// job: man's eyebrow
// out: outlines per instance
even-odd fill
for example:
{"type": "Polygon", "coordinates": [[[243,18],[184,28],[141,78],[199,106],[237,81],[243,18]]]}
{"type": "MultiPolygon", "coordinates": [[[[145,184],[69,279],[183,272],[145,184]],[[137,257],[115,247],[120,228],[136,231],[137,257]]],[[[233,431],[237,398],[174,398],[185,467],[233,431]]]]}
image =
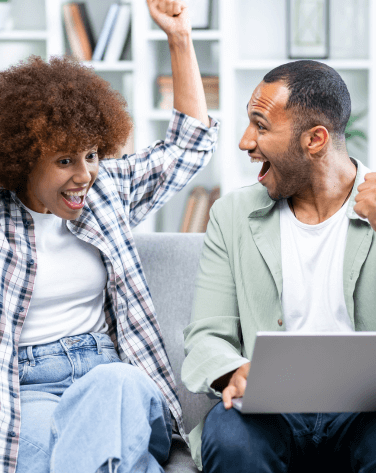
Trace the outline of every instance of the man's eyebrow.
{"type": "Polygon", "coordinates": [[[268,123],[269,123],[268,119],[265,116],[265,115],[260,112],[256,111],[252,111],[251,114],[251,116],[257,116],[263,119],[264,120],[268,123]]]}
{"type": "MultiPolygon", "coordinates": [[[[263,119],[268,123],[269,123],[268,119],[265,116],[265,115],[260,112],[256,111],[252,111],[251,114],[251,116],[257,116],[263,119]]],[[[249,101],[246,105],[246,110],[248,115],[248,111],[249,101]]]]}

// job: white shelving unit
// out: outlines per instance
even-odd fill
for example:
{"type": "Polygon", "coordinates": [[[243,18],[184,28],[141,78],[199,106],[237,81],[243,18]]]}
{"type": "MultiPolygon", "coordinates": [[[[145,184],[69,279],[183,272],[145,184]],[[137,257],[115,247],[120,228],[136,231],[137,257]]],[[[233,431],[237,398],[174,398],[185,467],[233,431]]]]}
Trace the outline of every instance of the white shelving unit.
{"type": "MultiPolygon", "coordinates": [[[[260,165],[250,163],[247,154],[238,150],[238,143],[247,124],[246,106],[254,89],[268,71],[288,61],[286,34],[286,0],[212,0],[211,29],[192,31],[201,74],[218,75],[220,79],[220,109],[209,112],[222,123],[218,148],[209,165],[180,193],[173,197],[167,205],[141,226],[140,231],[178,231],[184,210],[187,197],[194,186],[203,185],[209,189],[220,184],[222,195],[233,189],[255,182],[260,165]]],[[[123,0],[132,5],[132,20],[131,41],[123,60],[113,63],[99,61],[87,63],[126,97],[135,124],[134,147],[140,149],[164,137],[171,113],[157,108],[156,78],[159,74],[171,74],[169,53],[165,34],[154,25],[148,14],[146,0],[123,0]]],[[[376,124],[376,31],[371,25],[376,25],[376,6],[374,0],[331,0],[330,38],[331,46],[331,58],[323,61],[337,70],[346,82],[352,98],[354,114],[367,108],[368,115],[356,125],[368,134],[368,142],[364,149],[358,149],[350,142],[348,146],[351,155],[360,159],[370,167],[376,170],[376,154],[371,152],[376,146],[376,137],[373,132],[376,124]],[[350,11],[356,4],[357,10],[350,11]]],[[[0,32],[0,69],[4,69],[33,53],[47,59],[53,55],[61,55],[67,51],[61,12],[62,0],[12,0],[14,30],[0,32]]],[[[97,39],[109,7],[115,0],[85,0],[96,40],[97,39]]]]}

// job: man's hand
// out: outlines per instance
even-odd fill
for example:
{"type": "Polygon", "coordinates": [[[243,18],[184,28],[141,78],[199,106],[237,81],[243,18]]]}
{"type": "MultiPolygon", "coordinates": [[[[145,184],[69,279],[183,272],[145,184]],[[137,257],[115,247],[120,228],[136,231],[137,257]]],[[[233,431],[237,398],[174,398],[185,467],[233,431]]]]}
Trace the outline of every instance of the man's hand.
{"type": "Polygon", "coordinates": [[[191,33],[191,28],[190,19],[188,13],[188,8],[184,1],[180,0],[147,0],[148,5],[151,16],[157,25],[169,36],[185,33],[191,33]]]}
{"type": "Polygon", "coordinates": [[[359,193],[355,196],[356,205],[354,206],[354,210],[361,218],[367,218],[372,227],[375,232],[376,230],[376,172],[372,172],[365,175],[365,181],[357,187],[359,193]]]}
{"type": "Polygon", "coordinates": [[[245,391],[247,379],[250,367],[250,362],[243,365],[236,370],[233,374],[229,382],[228,386],[224,389],[222,393],[222,397],[225,409],[230,409],[232,406],[232,399],[242,397],[245,391]]]}

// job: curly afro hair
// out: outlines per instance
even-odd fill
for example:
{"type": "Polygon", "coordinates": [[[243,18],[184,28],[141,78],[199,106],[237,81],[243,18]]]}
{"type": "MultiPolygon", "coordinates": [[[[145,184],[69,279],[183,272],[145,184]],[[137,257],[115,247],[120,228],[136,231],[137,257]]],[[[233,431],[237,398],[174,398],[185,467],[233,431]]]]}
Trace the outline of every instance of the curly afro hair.
{"type": "Polygon", "coordinates": [[[127,103],[120,93],[112,89],[109,83],[100,77],[92,70],[70,57],[52,57],[48,63],[37,56],[32,56],[27,60],[0,73],[0,186],[6,189],[18,192],[25,188],[27,177],[36,162],[45,155],[59,152],[78,153],[98,144],[99,159],[113,155],[124,145],[132,128],[132,120],[127,111],[127,103]]]}

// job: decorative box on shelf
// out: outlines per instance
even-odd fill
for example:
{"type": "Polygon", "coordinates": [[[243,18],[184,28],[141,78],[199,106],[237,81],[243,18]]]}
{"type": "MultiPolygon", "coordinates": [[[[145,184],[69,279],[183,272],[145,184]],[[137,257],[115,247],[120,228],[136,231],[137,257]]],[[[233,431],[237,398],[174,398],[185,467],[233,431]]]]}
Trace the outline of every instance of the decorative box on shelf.
{"type": "MultiPolygon", "coordinates": [[[[157,106],[159,109],[166,110],[171,110],[173,107],[173,87],[172,76],[161,75],[157,79],[158,88],[159,94],[159,98],[157,106]]],[[[205,96],[207,104],[208,109],[214,110],[219,109],[219,80],[218,76],[203,76],[202,78],[205,96]]]]}

